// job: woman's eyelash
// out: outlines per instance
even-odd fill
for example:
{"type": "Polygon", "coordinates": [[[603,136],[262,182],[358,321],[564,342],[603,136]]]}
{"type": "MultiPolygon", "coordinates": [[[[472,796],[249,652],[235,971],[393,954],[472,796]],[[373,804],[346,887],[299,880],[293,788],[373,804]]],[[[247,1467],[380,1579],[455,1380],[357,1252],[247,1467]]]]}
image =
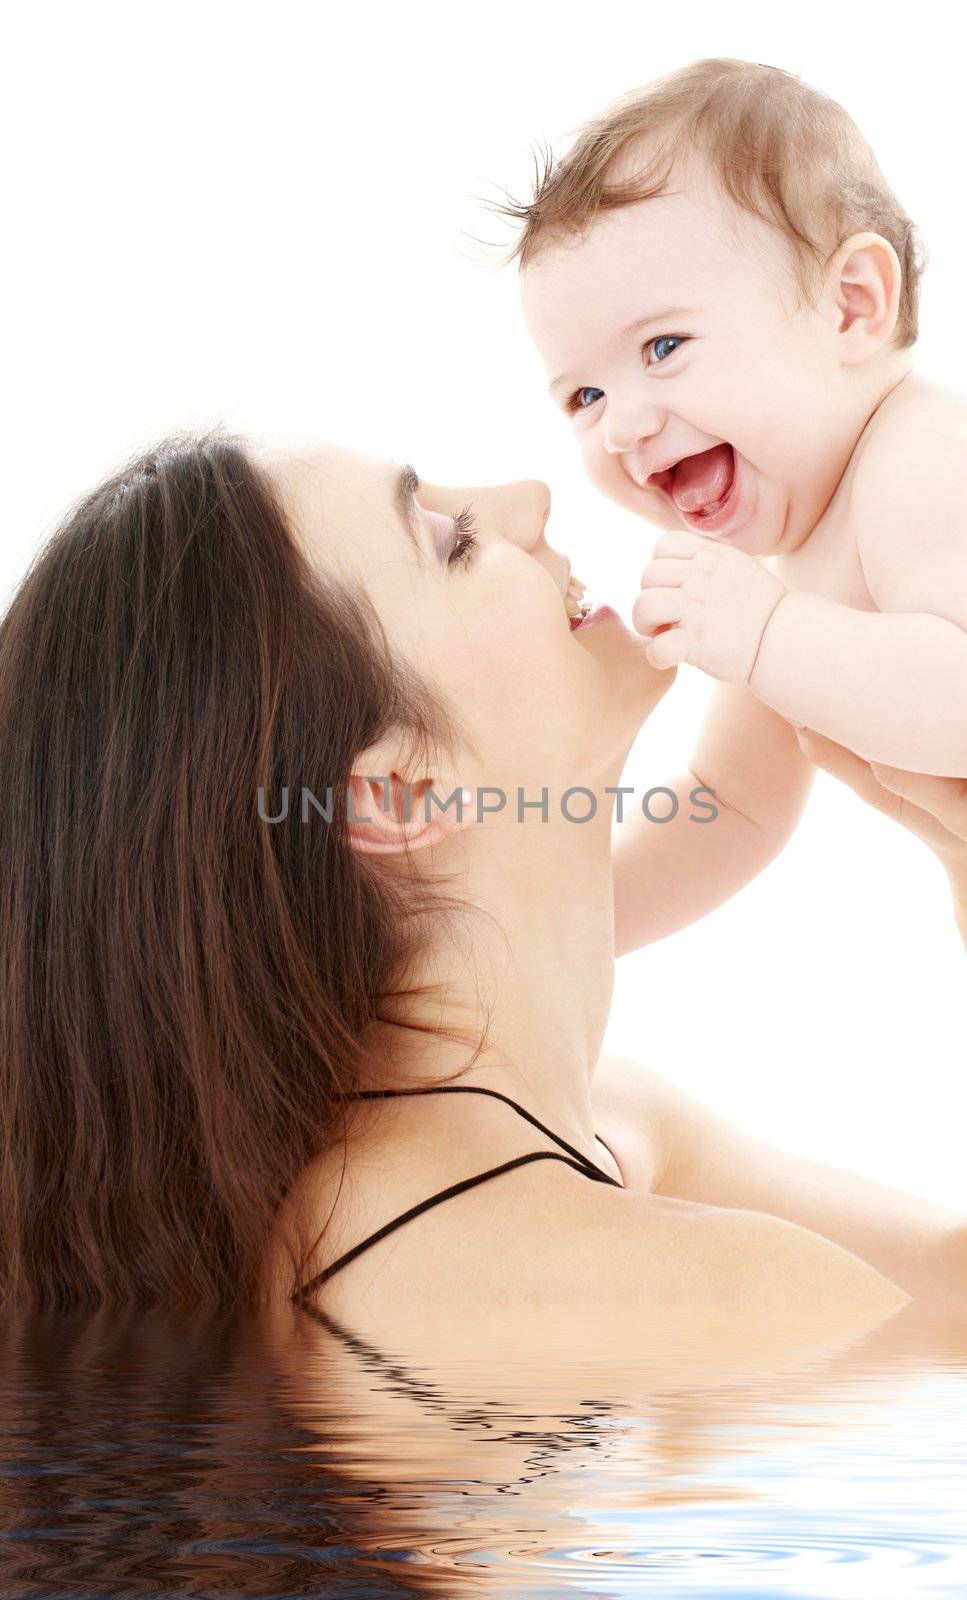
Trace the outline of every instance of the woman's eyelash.
{"type": "MultiPolygon", "coordinates": [[[[569,412],[575,412],[581,410],[590,410],[592,406],[582,406],[578,404],[579,396],[587,389],[595,390],[597,386],[591,385],[584,385],[572,393],[565,404],[565,409],[569,412]]],[[[678,347],[687,341],[690,336],[672,335],[659,335],[646,342],[643,348],[647,350],[653,345],[666,341],[677,341],[678,347]]],[[[665,364],[669,358],[662,359],[655,363],[659,365],[665,364]]],[[[671,351],[672,356],[677,352],[671,351]]]]}
{"type": "Polygon", "coordinates": [[[447,566],[460,562],[468,564],[477,540],[477,525],[473,513],[472,506],[469,504],[454,516],[453,521],[456,538],[447,558],[447,566]]]}

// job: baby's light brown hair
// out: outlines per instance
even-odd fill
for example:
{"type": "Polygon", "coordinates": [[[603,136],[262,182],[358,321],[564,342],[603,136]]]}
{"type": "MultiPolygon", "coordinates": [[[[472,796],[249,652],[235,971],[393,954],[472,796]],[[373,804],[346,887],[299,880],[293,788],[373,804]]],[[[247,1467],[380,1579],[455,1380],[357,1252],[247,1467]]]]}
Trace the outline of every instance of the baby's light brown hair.
{"type": "Polygon", "coordinates": [[[744,211],[781,230],[792,244],[798,292],[809,300],[812,281],[851,234],[874,231],[894,247],[903,273],[897,319],[891,343],[902,348],[914,343],[918,334],[919,283],[927,262],[915,225],[905,213],[857,126],[837,102],[783,69],[733,58],[708,58],[669,73],[625,95],[583,125],[567,154],[557,160],[546,150],[529,202],[509,201],[493,209],[524,225],[509,258],[525,265],[547,244],[564,235],[585,233],[600,213],[664,193],[678,156],[696,151],[729,197],[744,211]],[[645,160],[628,178],[620,175],[639,153],[645,160]]]}

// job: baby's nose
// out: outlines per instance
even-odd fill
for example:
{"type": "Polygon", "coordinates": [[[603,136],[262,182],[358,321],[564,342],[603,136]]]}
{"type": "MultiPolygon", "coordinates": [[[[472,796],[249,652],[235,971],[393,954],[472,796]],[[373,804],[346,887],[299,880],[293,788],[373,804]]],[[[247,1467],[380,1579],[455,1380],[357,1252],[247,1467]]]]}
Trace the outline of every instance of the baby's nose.
{"type": "Polygon", "coordinates": [[[604,441],[606,450],[612,454],[626,455],[634,451],[641,442],[643,437],[641,429],[630,424],[618,424],[606,428],[604,441]]]}
{"type": "Polygon", "coordinates": [[[610,453],[626,455],[636,450],[639,445],[648,441],[663,426],[663,419],[654,407],[643,406],[622,408],[609,404],[604,420],[603,435],[605,449],[610,453]]]}

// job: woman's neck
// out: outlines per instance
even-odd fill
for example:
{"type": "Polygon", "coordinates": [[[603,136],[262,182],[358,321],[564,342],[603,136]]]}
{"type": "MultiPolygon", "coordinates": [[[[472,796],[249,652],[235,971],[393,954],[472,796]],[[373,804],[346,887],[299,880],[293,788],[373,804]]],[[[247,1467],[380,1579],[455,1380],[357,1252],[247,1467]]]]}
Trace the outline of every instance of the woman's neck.
{"type": "Polygon", "coordinates": [[[476,1040],[486,1029],[489,1042],[472,1068],[455,1081],[501,1090],[592,1149],[594,1136],[589,1090],[609,1015],[614,979],[614,931],[610,809],[598,807],[604,813],[581,825],[560,817],[526,822],[487,817],[444,859],[429,863],[431,873],[441,866],[448,879],[447,888],[485,915],[470,910],[458,925],[443,923],[410,983],[429,986],[427,993],[398,1015],[411,1026],[381,1029],[377,1048],[387,1063],[386,1083],[415,1087],[454,1072],[470,1057],[473,1047],[411,1030],[415,1022],[458,1031],[476,1040]]]}

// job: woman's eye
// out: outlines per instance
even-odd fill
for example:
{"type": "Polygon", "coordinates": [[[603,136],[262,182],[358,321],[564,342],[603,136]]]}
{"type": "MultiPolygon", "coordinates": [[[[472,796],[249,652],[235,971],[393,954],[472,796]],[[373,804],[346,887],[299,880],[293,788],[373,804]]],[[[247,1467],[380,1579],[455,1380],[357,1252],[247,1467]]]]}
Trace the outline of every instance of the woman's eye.
{"type": "Polygon", "coordinates": [[[477,542],[477,528],[472,508],[469,504],[454,516],[453,523],[456,537],[447,558],[447,566],[459,563],[468,564],[477,542]]]}
{"type": "MultiPolygon", "coordinates": [[[[677,346],[685,342],[687,336],[658,336],[647,343],[645,349],[656,348],[656,364],[662,364],[662,361],[668,358],[657,355],[657,347],[671,344],[677,346]]],[[[674,354],[674,349],[669,353],[674,354]]]]}
{"type": "Polygon", "coordinates": [[[599,398],[603,396],[603,391],[591,386],[586,386],[577,390],[569,399],[567,406],[568,410],[573,411],[588,409],[596,403],[599,398]]]}

